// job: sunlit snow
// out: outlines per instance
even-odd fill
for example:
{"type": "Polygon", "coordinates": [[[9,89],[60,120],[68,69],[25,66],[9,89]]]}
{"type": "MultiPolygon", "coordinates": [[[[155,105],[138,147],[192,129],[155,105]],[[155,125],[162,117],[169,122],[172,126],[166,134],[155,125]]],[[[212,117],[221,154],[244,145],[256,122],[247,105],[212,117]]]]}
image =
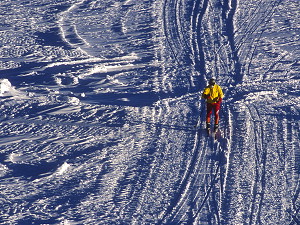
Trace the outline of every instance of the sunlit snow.
{"type": "Polygon", "coordinates": [[[153,0],[149,1],[135,0],[1,0],[0,6],[0,225],[55,224],[73,225],[144,224],[192,224],[196,225],[221,224],[276,224],[285,225],[300,224],[300,163],[300,75],[300,29],[300,0],[242,0],[153,0]],[[205,104],[201,97],[201,93],[210,77],[215,77],[225,94],[222,104],[220,126],[221,136],[207,137],[205,130],[205,104]]]}

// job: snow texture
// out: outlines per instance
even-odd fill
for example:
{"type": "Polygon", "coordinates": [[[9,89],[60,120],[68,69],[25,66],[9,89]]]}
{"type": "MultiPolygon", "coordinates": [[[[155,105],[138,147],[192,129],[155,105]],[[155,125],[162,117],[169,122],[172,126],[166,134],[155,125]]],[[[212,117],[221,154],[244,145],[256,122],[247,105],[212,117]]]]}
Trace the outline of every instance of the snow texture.
{"type": "Polygon", "coordinates": [[[85,224],[89,225],[126,224],[202,224],[238,225],[243,224],[300,224],[300,128],[300,61],[300,0],[149,0],[1,0],[0,6],[0,224],[20,225],[35,224],[85,224]],[[200,95],[210,77],[215,77],[225,94],[222,105],[220,126],[221,136],[216,141],[205,134],[205,104],[200,95]]]}

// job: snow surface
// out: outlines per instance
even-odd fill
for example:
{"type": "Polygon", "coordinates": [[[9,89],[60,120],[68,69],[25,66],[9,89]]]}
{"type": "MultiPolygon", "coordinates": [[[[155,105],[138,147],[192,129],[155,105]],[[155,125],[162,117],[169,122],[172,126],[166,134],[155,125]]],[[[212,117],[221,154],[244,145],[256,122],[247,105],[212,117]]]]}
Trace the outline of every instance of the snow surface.
{"type": "Polygon", "coordinates": [[[281,224],[300,224],[300,163],[300,115],[300,61],[300,0],[210,0],[113,0],[1,0],[0,5],[0,186],[0,224],[175,224],[281,224]],[[220,122],[222,137],[217,141],[207,138],[203,130],[205,123],[205,106],[200,94],[210,76],[215,76],[225,93],[220,122]]]}

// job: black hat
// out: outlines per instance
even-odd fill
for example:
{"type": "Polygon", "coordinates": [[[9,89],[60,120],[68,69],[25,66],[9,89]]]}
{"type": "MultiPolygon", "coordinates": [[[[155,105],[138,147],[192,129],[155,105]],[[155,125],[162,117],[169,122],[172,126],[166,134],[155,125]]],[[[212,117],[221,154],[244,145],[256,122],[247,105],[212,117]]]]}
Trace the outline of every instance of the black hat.
{"type": "Polygon", "coordinates": [[[211,78],[209,81],[209,85],[215,85],[216,82],[214,78],[211,78]]]}

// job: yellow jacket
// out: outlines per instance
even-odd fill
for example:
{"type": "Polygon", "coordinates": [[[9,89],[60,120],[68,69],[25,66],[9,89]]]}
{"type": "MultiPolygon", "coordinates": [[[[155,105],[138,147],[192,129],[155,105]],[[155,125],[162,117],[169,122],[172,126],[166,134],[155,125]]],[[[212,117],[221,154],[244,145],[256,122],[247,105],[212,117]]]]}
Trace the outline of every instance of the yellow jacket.
{"type": "Polygon", "coordinates": [[[214,86],[210,86],[210,85],[205,88],[202,94],[202,98],[205,98],[207,103],[215,103],[217,102],[224,97],[223,91],[219,85],[215,84],[214,86]]]}

